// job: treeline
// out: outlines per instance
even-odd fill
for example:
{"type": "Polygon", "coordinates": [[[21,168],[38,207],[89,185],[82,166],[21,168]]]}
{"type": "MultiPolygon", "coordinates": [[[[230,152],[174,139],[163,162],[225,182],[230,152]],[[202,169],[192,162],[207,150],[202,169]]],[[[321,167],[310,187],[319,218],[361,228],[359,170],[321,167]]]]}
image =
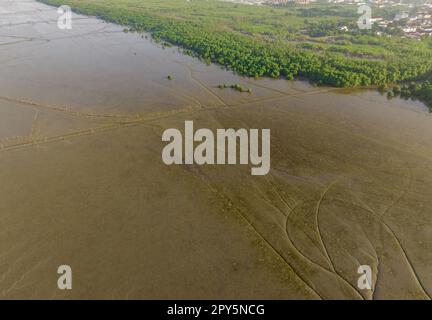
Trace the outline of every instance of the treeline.
{"type": "Polygon", "coordinates": [[[134,30],[151,32],[154,38],[172,43],[185,49],[185,53],[196,56],[202,59],[217,63],[246,76],[255,77],[268,76],[274,78],[283,77],[290,79],[297,77],[305,77],[317,83],[341,87],[380,85],[399,81],[411,78],[426,72],[431,68],[432,60],[425,63],[411,63],[407,61],[403,63],[393,63],[363,59],[352,59],[336,54],[325,54],[321,55],[305,50],[295,49],[257,40],[240,34],[215,30],[207,31],[202,26],[182,21],[175,21],[162,19],[152,16],[128,16],[116,10],[102,17],[113,22],[130,26],[134,30]]]}
{"type": "Polygon", "coordinates": [[[409,99],[407,98],[417,99],[425,103],[428,107],[431,112],[432,110],[432,83],[428,80],[422,83],[410,82],[412,83],[402,85],[402,86],[397,85],[392,88],[388,92],[389,97],[399,96],[402,98],[409,99]]]}
{"type": "Polygon", "coordinates": [[[153,32],[153,37],[167,41],[186,49],[186,53],[220,64],[243,75],[254,77],[268,76],[274,78],[283,77],[290,79],[297,77],[305,77],[317,83],[341,87],[380,85],[410,79],[426,72],[432,67],[432,61],[424,61],[424,63],[417,63],[408,61],[402,62],[391,62],[363,59],[353,59],[340,55],[329,53],[320,54],[313,52],[260,41],[234,33],[219,31],[205,31],[201,26],[197,26],[181,21],[158,21],[154,26],[147,28],[148,22],[140,22],[135,18],[133,22],[128,24],[137,30],[145,30],[153,32]]]}
{"type": "Polygon", "coordinates": [[[319,52],[300,48],[279,42],[273,42],[227,30],[220,30],[199,22],[188,22],[188,20],[164,17],[145,10],[137,10],[94,3],[87,3],[75,1],[41,0],[50,4],[68,3],[81,13],[98,16],[102,19],[122,25],[128,25],[132,30],[150,32],[155,39],[168,42],[183,48],[185,53],[198,57],[209,62],[214,62],[245,76],[256,77],[266,76],[274,78],[283,77],[287,79],[298,77],[307,78],[318,84],[340,87],[370,86],[374,85],[378,86],[405,81],[418,77],[432,69],[432,59],[426,59],[413,56],[402,59],[393,58],[386,60],[348,57],[339,52],[319,52]]]}

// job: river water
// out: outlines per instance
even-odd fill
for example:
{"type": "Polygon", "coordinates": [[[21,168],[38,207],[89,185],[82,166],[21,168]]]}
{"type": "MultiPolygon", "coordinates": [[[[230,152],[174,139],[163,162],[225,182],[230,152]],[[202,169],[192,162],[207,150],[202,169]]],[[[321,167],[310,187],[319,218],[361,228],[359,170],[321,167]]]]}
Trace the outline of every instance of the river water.
{"type": "Polygon", "coordinates": [[[0,0],[0,266],[0,298],[7,298],[327,298],[426,298],[432,294],[432,218],[430,214],[432,207],[432,118],[422,103],[397,99],[390,100],[373,90],[352,90],[311,86],[308,82],[262,79],[248,79],[182,54],[179,49],[154,43],[144,34],[124,33],[122,28],[91,17],[73,15],[73,30],[57,29],[57,9],[32,1],[0,0]],[[271,171],[266,177],[251,176],[247,165],[214,166],[167,166],[161,161],[162,133],[167,128],[183,128],[185,120],[193,120],[196,128],[271,128],[271,171]],[[65,263],[73,269],[73,289],[64,291],[57,289],[57,268],[65,263]],[[371,265],[373,290],[360,290],[357,286],[359,265],[371,265]],[[252,90],[252,94],[217,88],[220,83],[241,85],[252,90]]]}

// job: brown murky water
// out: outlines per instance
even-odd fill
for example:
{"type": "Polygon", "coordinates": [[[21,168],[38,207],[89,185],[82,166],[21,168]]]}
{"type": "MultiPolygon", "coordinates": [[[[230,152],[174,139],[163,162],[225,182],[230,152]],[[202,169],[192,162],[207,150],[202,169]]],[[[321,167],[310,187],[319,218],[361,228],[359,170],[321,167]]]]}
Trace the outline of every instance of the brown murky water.
{"type": "Polygon", "coordinates": [[[208,66],[171,48],[164,49],[138,34],[124,34],[121,28],[90,17],[74,16],[73,30],[58,30],[56,9],[35,2],[1,0],[0,8],[0,298],[285,298],[421,298],[429,298],[432,293],[432,120],[422,104],[396,99],[390,101],[373,91],[318,88],[302,82],[245,79],[212,65],[208,66]],[[184,120],[194,120],[195,128],[271,128],[271,172],[265,176],[251,176],[249,166],[165,166],[161,160],[162,132],[167,128],[183,128],[184,120]],[[73,272],[73,290],[63,292],[57,288],[57,267],[64,264],[71,265],[73,272]],[[359,265],[372,266],[373,290],[360,290],[357,286],[359,265]],[[239,83],[254,90],[251,94],[217,89],[221,82],[239,83]]]}

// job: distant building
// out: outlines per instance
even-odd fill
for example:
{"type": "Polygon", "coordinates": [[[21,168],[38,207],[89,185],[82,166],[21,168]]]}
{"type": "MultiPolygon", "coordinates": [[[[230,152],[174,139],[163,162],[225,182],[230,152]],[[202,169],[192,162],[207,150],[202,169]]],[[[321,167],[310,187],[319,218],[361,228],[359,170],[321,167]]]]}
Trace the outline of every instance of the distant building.
{"type": "Polygon", "coordinates": [[[416,32],[417,28],[415,27],[406,27],[402,28],[403,32],[407,33],[411,33],[416,32]]]}
{"type": "Polygon", "coordinates": [[[397,13],[395,16],[394,20],[397,20],[395,21],[408,18],[410,16],[405,12],[400,12],[402,13],[397,13]]]}
{"type": "Polygon", "coordinates": [[[376,18],[372,18],[369,20],[373,23],[378,22],[376,23],[383,21],[383,18],[381,17],[374,17],[376,18]]]}

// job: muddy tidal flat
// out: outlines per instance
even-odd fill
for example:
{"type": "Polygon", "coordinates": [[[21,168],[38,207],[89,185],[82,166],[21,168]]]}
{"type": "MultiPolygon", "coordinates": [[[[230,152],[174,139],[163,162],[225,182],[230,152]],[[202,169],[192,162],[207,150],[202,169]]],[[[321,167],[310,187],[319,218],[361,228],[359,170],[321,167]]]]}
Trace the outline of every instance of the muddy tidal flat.
{"type": "Polygon", "coordinates": [[[411,299],[430,299],[432,292],[432,117],[421,103],[399,99],[390,100],[373,90],[353,90],[318,87],[299,81],[248,79],[182,54],[176,47],[163,47],[144,35],[123,32],[123,28],[94,18],[73,14],[73,30],[57,29],[57,9],[34,1],[0,0],[0,299],[411,299]],[[271,128],[271,170],[266,176],[251,176],[249,165],[165,165],[160,157],[165,144],[160,138],[167,128],[183,129],[186,120],[192,120],[196,128],[271,128]],[[73,290],[58,290],[57,267],[68,264],[73,269],[73,290]],[[372,271],[372,289],[358,289],[358,267],[369,264],[372,271]],[[217,88],[220,83],[237,83],[251,89],[252,93],[217,88]]]}

